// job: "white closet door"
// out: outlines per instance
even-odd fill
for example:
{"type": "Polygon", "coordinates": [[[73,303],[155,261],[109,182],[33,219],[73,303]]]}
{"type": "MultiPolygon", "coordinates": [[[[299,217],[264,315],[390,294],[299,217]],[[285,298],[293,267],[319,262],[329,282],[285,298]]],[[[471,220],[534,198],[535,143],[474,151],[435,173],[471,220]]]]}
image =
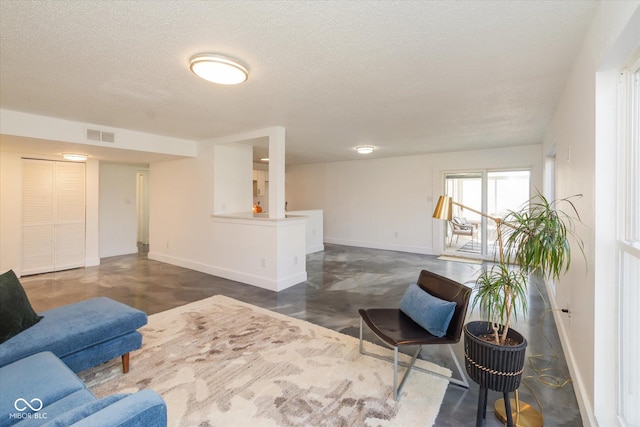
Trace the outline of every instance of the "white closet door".
{"type": "Polygon", "coordinates": [[[85,163],[56,162],[55,169],[55,269],[60,270],[85,266],[85,163]]]}
{"type": "Polygon", "coordinates": [[[23,217],[22,274],[34,274],[54,270],[54,163],[46,161],[23,160],[23,217]]]}
{"type": "Polygon", "coordinates": [[[85,228],[85,164],[79,163],[56,162],[24,159],[23,164],[23,257],[22,274],[26,275],[84,266],[85,228]]]}

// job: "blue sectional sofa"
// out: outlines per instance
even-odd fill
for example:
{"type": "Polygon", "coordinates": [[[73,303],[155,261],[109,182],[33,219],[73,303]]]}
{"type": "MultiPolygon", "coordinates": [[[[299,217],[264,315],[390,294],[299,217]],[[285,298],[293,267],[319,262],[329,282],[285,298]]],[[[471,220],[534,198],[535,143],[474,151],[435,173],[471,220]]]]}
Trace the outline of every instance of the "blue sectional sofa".
{"type": "Polygon", "coordinates": [[[0,426],[79,426],[95,427],[142,426],[167,426],[166,405],[162,398],[150,389],[131,394],[120,394],[97,399],[74,373],[121,356],[125,374],[129,369],[129,352],[141,348],[142,335],[136,330],[147,323],[146,313],[104,297],[86,300],[40,313],[33,311],[23,287],[12,270],[0,275],[0,426]]]}
{"type": "Polygon", "coordinates": [[[0,427],[62,426],[87,427],[132,427],[136,426],[153,427],[167,426],[167,410],[165,402],[158,394],[150,390],[144,390],[131,394],[120,394],[98,399],[89,391],[81,380],[58,358],[52,352],[41,352],[13,362],[0,368],[0,427]]]}
{"type": "Polygon", "coordinates": [[[123,371],[127,372],[129,368],[129,352],[141,348],[142,335],[136,330],[147,323],[147,315],[143,312],[105,297],[99,297],[60,307],[39,313],[42,318],[35,324],[0,344],[0,367],[30,355],[45,351],[51,351],[76,373],[80,371],[121,356],[123,361],[123,371]]]}

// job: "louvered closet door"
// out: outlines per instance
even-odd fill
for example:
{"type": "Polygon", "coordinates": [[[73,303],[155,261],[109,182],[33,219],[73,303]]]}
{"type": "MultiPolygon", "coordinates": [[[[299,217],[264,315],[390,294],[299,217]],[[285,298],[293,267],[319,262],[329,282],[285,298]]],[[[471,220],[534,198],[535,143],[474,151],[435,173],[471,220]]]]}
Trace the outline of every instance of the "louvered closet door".
{"type": "Polygon", "coordinates": [[[23,160],[23,275],[54,271],[84,266],[85,228],[85,163],[56,162],[37,160],[23,160]]]}
{"type": "Polygon", "coordinates": [[[54,205],[55,211],[55,270],[60,270],[84,266],[85,252],[85,163],[56,162],[55,175],[55,201],[54,205]]]}
{"type": "Polygon", "coordinates": [[[23,160],[23,217],[22,274],[32,274],[54,270],[54,163],[46,161],[23,160]]]}

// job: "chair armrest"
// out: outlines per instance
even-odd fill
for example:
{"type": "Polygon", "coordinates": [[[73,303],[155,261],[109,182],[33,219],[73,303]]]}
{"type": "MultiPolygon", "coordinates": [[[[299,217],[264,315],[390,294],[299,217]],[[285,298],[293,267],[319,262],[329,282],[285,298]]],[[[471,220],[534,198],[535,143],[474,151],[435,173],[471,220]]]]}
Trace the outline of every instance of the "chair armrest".
{"type": "Polygon", "coordinates": [[[151,390],[143,390],[130,395],[79,421],[72,426],[77,427],[133,427],[137,426],[154,427],[167,427],[167,409],[166,404],[160,395],[151,390]]]}

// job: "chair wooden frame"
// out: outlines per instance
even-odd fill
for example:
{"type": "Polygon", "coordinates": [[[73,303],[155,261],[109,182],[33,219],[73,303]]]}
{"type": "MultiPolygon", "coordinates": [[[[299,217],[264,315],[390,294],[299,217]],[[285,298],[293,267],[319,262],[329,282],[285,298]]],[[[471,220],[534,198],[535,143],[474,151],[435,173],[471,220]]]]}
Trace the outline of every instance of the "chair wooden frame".
{"type": "Polygon", "coordinates": [[[462,219],[454,216],[454,220],[449,222],[451,229],[451,235],[449,245],[450,246],[452,245],[454,236],[456,237],[456,243],[458,243],[459,235],[472,237],[471,238],[472,245],[477,242],[477,238],[478,230],[476,224],[456,222],[456,218],[458,221],[462,221],[462,219]]]}
{"type": "Polygon", "coordinates": [[[360,309],[360,335],[359,350],[361,354],[391,362],[393,366],[393,387],[394,399],[398,400],[409,374],[413,369],[443,378],[460,387],[469,388],[469,383],[455,354],[451,344],[458,343],[461,337],[472,288],[423,269],[417,283],[425,291],[439,298],[457,303],[454,313],[445,336],[440,338],[432,335],[412,320],[397,308],[382,308],[360,309]],[[414,366],[423,345],[447,345],[451,356],[454,361],[460,378],[448,377],[436,372],[416,366],[414,366]],[[363,341],[363,326],[364,322],[380,341],[393,350],[393,357],[387,357],[364,350],[363,341]],[[399,360],[399,346],[418,346],[409,363],[399,360]],[[398,366],[408,368],[398,384],[398,366]]]}

